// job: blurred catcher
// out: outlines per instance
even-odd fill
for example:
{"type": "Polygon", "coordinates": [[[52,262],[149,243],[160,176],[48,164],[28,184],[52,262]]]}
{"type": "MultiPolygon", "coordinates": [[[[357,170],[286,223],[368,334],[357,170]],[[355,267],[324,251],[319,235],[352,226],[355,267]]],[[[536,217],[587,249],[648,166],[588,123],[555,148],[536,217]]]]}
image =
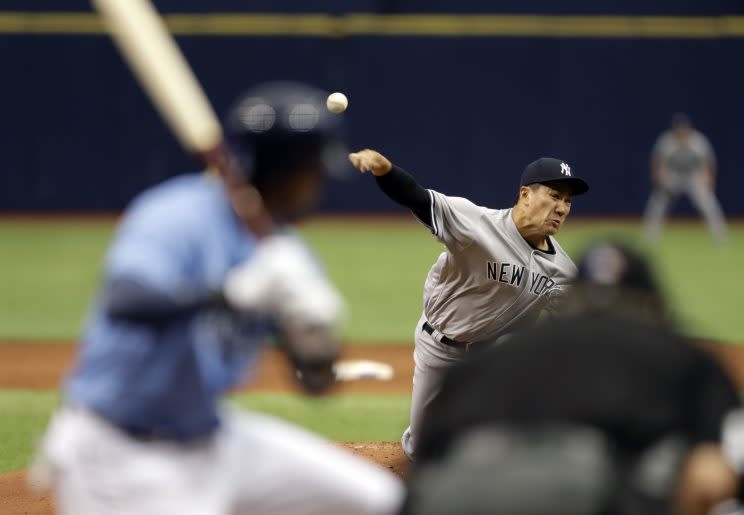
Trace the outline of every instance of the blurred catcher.
{"type": "Polygon", "coordinates": [[[105,259],[102,285],[94,301],[80,345],[77,361],[65,384],[64,405],[54,417],[39,453],[50,468],[60,513],[72,515],[128,514],[149,515],[288,514],[383,514],[395,511],[403,490],[396,477],[303,430],[263,415],[242,413],[218,406],[220,395],[243,382],[262,341],[273,334],[282,340],[308,391],[319,394],[333,381],[332,364],[338,353],[337,329],[344,313],[344,302],[299,237],[284,227],[313,206],[330,165],[324,160],[340,147],[339,117],[326,112],[324,92],[295,83],[275,83],[256,88],[237,101],[227,120],[228,136],[247,179],[258,191],[279,230],[259,241],[241,222],[222,183],[215,177],[207,174],[180,175],[139,195],[126,211],[105,259]]]}
{"type": "Polygon", "coordinates": [[[743,468],[741,404],[736,387],[712,356],[680,337],[670,326],[666,303],[645,260],[627,247],[613,243],[601,243],[591,247],[579,262],[579,280],[563,306],[572,313],[517,335],[452,369],[445,378],[440,393],[426,414],[418,450],[418,460],[410,480],[409,498],[403,511],[406,515],[458,513],[508,513],[512,515],[547,515],[558,513],[581,515],[708,515],[715,505],[737,494],[740,472],[743,468]]]}

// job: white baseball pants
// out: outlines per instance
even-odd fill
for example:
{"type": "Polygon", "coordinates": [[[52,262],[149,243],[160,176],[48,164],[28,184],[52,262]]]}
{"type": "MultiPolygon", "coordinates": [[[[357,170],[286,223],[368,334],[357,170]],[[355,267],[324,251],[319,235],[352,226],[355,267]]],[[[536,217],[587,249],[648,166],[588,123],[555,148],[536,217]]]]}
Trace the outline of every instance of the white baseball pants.
{"type": "Polygon", "coordinates": [[[682,194],[686,194],[690,199],[698,211],[702,214],[715,241],[722,242],[726,240],[726,226],[723,213],[715,194],[703,182],[701,176],[683,177],[673,174],[665,188],[656,187],[649,198],[644,217],[645,221],[645,236],[649,241],[656,242],[660,235],[666,214],[671,205],[672,201],[682,194]]]}
{"type": "Polygon", "coordinates": [[[399,509],[404,493],[402,483],[393,474],[299,428],[260,414],[228,411],[223,418],[223,426],[211,437],[200,442],[186,445],[167,441],[141,441],[134,439],[91,412],[77,408],[63,408],[54,417],[42,447],[51,476],[59,512],[64,515],[264,515],[393,514],[399,509]]]}

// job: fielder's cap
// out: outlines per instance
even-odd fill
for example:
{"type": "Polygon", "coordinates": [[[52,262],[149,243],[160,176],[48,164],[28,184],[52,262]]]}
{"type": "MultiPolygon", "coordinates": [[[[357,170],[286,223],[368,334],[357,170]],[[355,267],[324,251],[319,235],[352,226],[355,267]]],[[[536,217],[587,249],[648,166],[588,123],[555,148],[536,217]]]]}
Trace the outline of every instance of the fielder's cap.
{"type": "Polygon", "coordinates": [[[522,175],[520,186],[525,186],[536,183],[559,182],[568,183],[571,187],[573,195],[578,195],[586,193],[589,189],[587,182],[573,174],[570,166],[562,160],[548,157],[543,157],[527,165],[522,175]]]}
{"type": "Polygon", "coordinates": [[[593,244],[583,252],[578,262],[578,272],[574,287],[566,297],[562,309],[568,314],[586,315],[599,313],[632,320],[636,320],[654,325],[673,323],[673,318],[665,298],[650,263],[640,252],[621,242],[605,240],[593,244]]]}
{"type": "Polygon", "coordinates": [[[671,121],[671,125],[673,128],[680,127],[691,127],[692,123],[690,117],[686,113],[682,112],[677,112],[672,115],[671,121]]]}

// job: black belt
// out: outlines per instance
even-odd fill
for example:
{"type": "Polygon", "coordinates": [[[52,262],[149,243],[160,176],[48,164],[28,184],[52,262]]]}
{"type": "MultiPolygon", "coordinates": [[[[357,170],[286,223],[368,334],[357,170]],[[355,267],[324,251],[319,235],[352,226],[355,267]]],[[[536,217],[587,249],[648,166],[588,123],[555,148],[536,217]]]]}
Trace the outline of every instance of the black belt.
{"type": "Polygon", "coordinates": [[[109,419],[105,420],[132,439],[142,442],[158,442],[162,441],[173,442],[189,445],[198,444],[209,440],[214,433],[214,429],[202,433],[187,435],[157,428],[151,428],[118,423],[109,419]]]}
{"type": "Polygon", "coordinates": [[[141,442],[159,442],[164,441],[169,442],[173,442],[184,445],[199,445],[209,441],[214,434],[214,431],[209,431],[202,433],[191,435],[186,435],[165,430],[124,425],[114,424],[117,428],[131,438],[141,442]]]}
{"type": "Polygon", "coordinates": [[[203,442],[209,441],[217,429],[210,429],[202,433],[190,435],[186,435],[166,430],[129,425],[115,421],[112,417],[106,415],[98,410],[80,405],[70,404],[67,409],[75,411],[83,411],[89,413],[113,428],[125,434],[132,439],[142,442],[168,441],[183,444],[199,444],[203,442]]]}
{"type": "MultiPolygon", "coordinates": [[[[442,334],[438,341],[446,345],[459,348],[467,348],[469,344],[459,342],[452,339],[442,334]]],[[[424,331],[430,335],[434,335],[433,334],[436,330],[428,321],[424,321],[422,328],[424,331]]]]}
{"type": "Polygon", "coordinates": [[[183,441],[182,437],[178,437],[172,433],[154,429],[123,425],[116,425],[117,428],[126,434],[132,439],[143,442],[168,441],[178,442],[183,441]]]}

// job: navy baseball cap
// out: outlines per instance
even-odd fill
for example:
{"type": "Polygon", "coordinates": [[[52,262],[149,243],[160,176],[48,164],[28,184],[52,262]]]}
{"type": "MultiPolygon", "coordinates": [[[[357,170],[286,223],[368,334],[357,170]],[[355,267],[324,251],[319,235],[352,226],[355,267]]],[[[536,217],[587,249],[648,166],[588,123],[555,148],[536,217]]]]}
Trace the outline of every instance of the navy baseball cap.
{"type": "Polygon", "coordinates": [[[673,114],[671,121],[671,128],[684,127],[691,127],[692,123],[690,117],[685,113],[681,112],[677,112],[673,114]]]}
{"type": "Polygon", "coordinates": [[[563,161],[558,159],[547,157],[543,157],[527,165],[522,175],[520,186],[525,186],[537,183],[557,182],[559,181],[569,184],[572,190],[572,195],[580,195],[586,193],[589,189],[588,184],[582,179],[573,175],[572,171],[569,165],[563,161]]]}

